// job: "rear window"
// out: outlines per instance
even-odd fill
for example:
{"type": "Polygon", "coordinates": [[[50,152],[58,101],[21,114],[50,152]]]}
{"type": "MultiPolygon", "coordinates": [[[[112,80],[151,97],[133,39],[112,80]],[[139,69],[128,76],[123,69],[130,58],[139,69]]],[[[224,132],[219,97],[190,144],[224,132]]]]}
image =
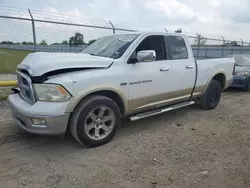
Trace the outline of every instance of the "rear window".
{"type": "Polygon", "coordinates": [[[183,37],[179,36],[167,36],[171,54],[172,55],[172,59],[188,59],[188,53],[186,45],[184,40],[183,37]]]}

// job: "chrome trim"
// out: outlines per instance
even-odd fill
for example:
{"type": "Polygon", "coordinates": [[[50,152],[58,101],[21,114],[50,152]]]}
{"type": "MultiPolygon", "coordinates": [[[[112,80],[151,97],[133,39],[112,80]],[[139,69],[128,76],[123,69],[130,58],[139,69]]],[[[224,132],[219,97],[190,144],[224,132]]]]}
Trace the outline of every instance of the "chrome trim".
{"type": "Polygon", "coordinates": [[[31,104],[34,104],[36,102],[35,95],[33,90],[31,78],[25,74],[20,72],[21,71],[16,71],[17,73],[18,85],[20,89],[20,94],[23,99],[27,102],[31,104]],[[30,97],[24,95],[24,91],[26,91],[30,92],[30,97]],[[27,80],[25,81],[26,83],[23,82],[23,79],[27,80]]]}
{"type": "Polygon", "coordinates": [[[183,96],[172,98],[167,98],[169,99],[159,101],[146,104],[147,105],[140,106],[134,109],[135,110],[146,108],[148,107],[162,104],[172,102],[183,99],[187,99],[191,96],[189,95],[185,95],[183,96]]]}
{"type": "Polygon", "coordinates": [[[195,67],[191,65],[190,66],[186,66],[186,69],[191,69],[195,67]]]}
{"type": "Polygon", "coordinates": [[[166,112],[170,111],[184,107],[189,106],[195,104],[195,102],[193,101],[188,101],[186,102],[181,103],[174,105],[172,105],[172,106],[160,109],[153,110],[148,112],[141,113],[134,116],[132,116],[129,118],[131,121],[135,121],[148,117],[160,114],[166,112]]]}
{"type": "Polygon", "coordinates": [[[137,54],[137,58],[138,62],[151,62],[155,61],[156,57],[156,53],[155,50],[141,50],[143,51],[139,51],[137,54]]]}
{"type": "Polygon", "coordinates": [[[30,75],[33,76],[34,74],[31,68],[30,67],[30,66],[22,64],[19,64],[18,66],[18,70],[19,69],[27,70],[30,75]]]}
{"type": "Polygon", "coordinates": [[[161,70],[159,71],[169,71],[170,69],[171,68],[164,67],[159,69],[161,70]]]}

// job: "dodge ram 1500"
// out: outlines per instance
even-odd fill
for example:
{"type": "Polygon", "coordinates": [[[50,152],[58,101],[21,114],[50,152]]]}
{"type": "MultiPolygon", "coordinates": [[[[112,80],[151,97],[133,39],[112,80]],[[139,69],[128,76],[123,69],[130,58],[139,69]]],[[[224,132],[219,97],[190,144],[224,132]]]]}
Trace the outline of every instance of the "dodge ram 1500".
{"type": "Polygon", "coordinates": [[[121,118],[127,117],[132,121],[191,105],[198,101],[202,108],[208,110],[214,109],[219,103],[222,90],[230,86],[234,72],[234,58],[227,58],[204,60],[195,60],[188,39],[185,35],[153,32],[141,33],[121,34],[102,37],[79,53],[52,53],[38,52],[29,54],[17,67],[18,87],[10,94],[8,99],[11,107],[14,120],[25,130],[37,134],[64,134],[68,130],[79,143],[92,147],[104,144],[111,140],[115,135],[120,125],[121,118]]]}

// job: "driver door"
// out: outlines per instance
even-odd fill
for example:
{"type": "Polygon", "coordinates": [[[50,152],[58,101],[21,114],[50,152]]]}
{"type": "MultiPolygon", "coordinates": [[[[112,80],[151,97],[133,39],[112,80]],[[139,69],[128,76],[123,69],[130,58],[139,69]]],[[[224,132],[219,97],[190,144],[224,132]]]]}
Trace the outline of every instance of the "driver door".
{"type": "Polygon", "coordinates": [[[163,105],[170,96],[168,89],[171,85],[171,81],[168,77],[170,69],[170,63],[168,60],[168,55],[165,44],[165,40],[164,36],[158,35],[153,35],[146,37],[142,40],[134,51],[130,58],[128,61],[129,63],[131,59],[135,59],[137,52],[144,50],[154,50],[156,53],[156,60],[149,62],[138,62],[126,65],[129,82],[129,112],[135,112],[154,107],[158,105],[163,105]]]}

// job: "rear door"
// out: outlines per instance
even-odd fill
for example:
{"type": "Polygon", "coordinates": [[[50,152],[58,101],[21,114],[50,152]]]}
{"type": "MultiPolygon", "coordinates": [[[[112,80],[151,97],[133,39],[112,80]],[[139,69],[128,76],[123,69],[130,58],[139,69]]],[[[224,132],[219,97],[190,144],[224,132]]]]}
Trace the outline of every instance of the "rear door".
{"type": "Polygon", "coordinates": [[[166,36],[166,45],[168,46],[171,60],[169,61],[171,65],[171,71],[169,71],[168,80],[169,78],[172,82],[171,89],[171,97],[174,101],[174,99],[179,100],[187,100],[191,95],[194,86],[196,74],[196,71],[195,62],[193,58],[188,51],[187,45],[188,43],[187,39],[181,36],[166,36]]]}

